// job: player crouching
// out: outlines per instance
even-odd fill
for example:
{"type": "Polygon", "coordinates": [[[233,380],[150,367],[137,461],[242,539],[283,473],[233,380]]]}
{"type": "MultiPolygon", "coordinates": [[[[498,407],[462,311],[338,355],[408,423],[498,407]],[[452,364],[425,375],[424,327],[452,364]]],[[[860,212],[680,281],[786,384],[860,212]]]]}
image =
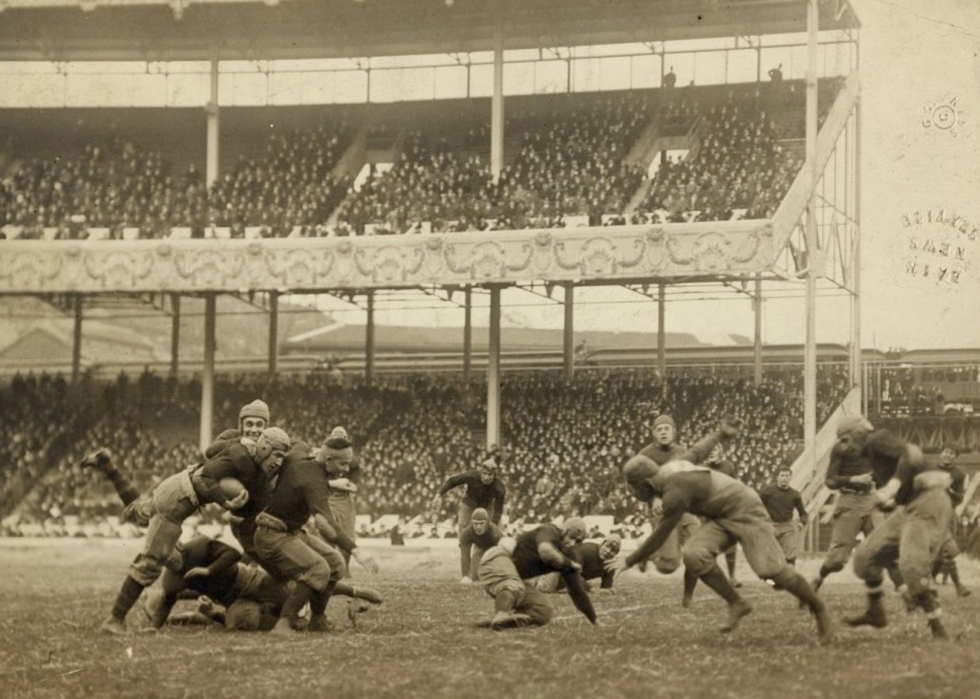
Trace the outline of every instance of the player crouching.
{"type": "Polygon", "coordinates": [[[553,606],[545,595],[534,587],[526,584],[524,580],[557,571],[560,575],[574,604],[592,623],[596,624],[596,615],[581,575],[581,566],[576,560],[578,547],[586,536],[585,522],[579,518],[570,518],[560,526],[545,524],[522,534],[516,539],[506,537],[486,551],[479,566],[479,575],[487,593],[495,600],[495,615],[486,626],[495,629],[511,628],[529,625],[543,626],[553,618],[553,606]]]}

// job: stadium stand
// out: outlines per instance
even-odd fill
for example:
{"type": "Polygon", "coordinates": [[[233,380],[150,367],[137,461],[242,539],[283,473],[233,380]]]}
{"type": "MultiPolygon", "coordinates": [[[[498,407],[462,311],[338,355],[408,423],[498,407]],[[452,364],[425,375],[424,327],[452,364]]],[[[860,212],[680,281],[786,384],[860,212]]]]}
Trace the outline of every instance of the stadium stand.
{"type": "MultiPolygon", "coordinates": [[[[728,453],[745,481],[757,486],[770,482],[779,467],[791,463],[798,452],[802,421],[802,381],[790,376],[772,375],[758,388],[745,379],[695,373],[670,376],[665,386],[647,374],[582,372],[572,383],[543,372],[507,377],[503,390],[503,430],[511,452],[500,471],[509,488],[508,514],[512,525],[543,520],[560,512],[611,516],[624,523],[635,509],[621,486],[617,468],[651,438],[651,416],[668,407],[678,422],[681,441],[694,441],[726,415],[746,420],[745,435],[728,453]]],[[[148,373],[131,383],[124,375],[109,385],[90,385],[87,391],[64,392],[60,402],[42,400],[63,383],[45,376],[33,381],[18,379],[4,397],[5,424],[23,425],[24,438],[9,440],[2,475],[4,484],[29,478],[33,486],[13,510],[6,508],[3,529],[6,534],[117,536],[134,534],[118,521],[122,508],[111,487],[97,474],[77,467],[82,455],[100,445],[112,449],[123,471],[144,489],[200,458],[194,441],[200,386],[174,383],[148,373]],[[44,448],[58,437],[50,431],[64,431],[59,451],[44,448]],[[86,425],[59,418],[75,413],[87,416],[86,425]]],[[[421,376],[385,378],[370,386],[356,382],[343,385],[327,374],[287,377],[241,376],[222,380],[217,387],[216,425],[235,425],[239,406],[261,395],[273,408],[273,420],[297,438],[319,443],[335,424],[344,424],[354,437],[363,479],[358,508],[375,519],[384,515],[419,516],[429,529],[452,516],[452,504],[435,513],[428,505],[446,475],[470,468],[485,454],[475,437],[485,426],[485,397],[479,385],[465,386],[456,378],[421,376]]],[[[826,417],[846,391],[846,379],[838,371],[823,371],[820,380],[820,420],[826,417]]],[[[220,510],[205,511],[201,524],[217,521],[220,510]]],[[[15,504],[6,488],[3,503],[15,504]]]]}
{"type": "MultiPolygon", "coordinates": [[[[242,156],[208,192],[199,162],[177,167],[152,148],[143,148],[118,133],[102,142],[81,144],[75,152],[14,159],[0,180],[0,221],[5,237],[61,239],[97,238],[228,237],[386,233],[504,229],[650,221],[720,220],[736,215],[756,219],[772,215],[799,169],[805,91],[800,81],[782,81],[778,85],[762,84],[533,97],[521,102],[506,115],[505,169],[494,184],[488,164],[489,122],[471,110],[458,120],[448,120],[440,104],[413,125],[399,122],[395,114],[379,111],[369,131],[390,136],[393,168],[378,168],[358,187],[338,164],[354,142],[356,130],[347,114],[287,134],[253,135],[265,147],[242,156]],[[666,153],[668,140],[688,155],[680,162],[662,158],[651,180],[644,179],[657,152],[666,153]],[[633,152],[644,134],[658,134],[641,156],[633,152]],[[633,197],[646,192],[637,206],[633,197]]],[[[821,119],[830,107],[840,81],[822,80],[819,103],[821,119]]]]}

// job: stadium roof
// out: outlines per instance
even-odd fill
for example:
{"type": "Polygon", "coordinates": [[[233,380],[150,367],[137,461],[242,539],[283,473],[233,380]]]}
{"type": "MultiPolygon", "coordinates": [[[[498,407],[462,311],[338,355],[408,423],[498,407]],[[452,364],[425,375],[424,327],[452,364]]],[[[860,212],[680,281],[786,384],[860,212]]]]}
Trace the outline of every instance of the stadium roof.
{"type": "MultiPolygon", "coordinates": [[[[135,61],[210,60],[216,53],[225,60],[326,58],[492,51],[496,26],[502,25],[505,49],[518,49],[794,33],[806,28],[806,2],[797,0],[507,0],[184,0],[0,0],[0,60],[131,60],[135,61]]],[[[857,26],[857,20],[847,0],[820,3],[820,28],[829,30],[857,26]]]]}

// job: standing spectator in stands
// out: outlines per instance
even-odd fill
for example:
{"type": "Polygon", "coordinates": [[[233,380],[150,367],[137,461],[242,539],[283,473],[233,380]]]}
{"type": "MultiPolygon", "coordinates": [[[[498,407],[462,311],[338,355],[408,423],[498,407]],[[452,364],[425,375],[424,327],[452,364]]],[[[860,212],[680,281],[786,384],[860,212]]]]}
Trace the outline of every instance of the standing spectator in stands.
{"type": "Polygon", "coordinates": [[[498,544],[504,533],[497,525],[490,522],[488,512],[483,508],[478,508],[473,511],[470,524],[460,532],[459,543],[461,558],[461,584],[470,584],[479,580],[478,570],[483,554],[490,548],[498,544]]]}
{"type": "Polygon", "coordinates": [[[664,75],[663,83],[665,88],[674,88],[676,84],[677,76],[675,75],[673,66],[671,66],[668,73],[664,75]]]}
{"type": "Polygon", "coordinates": [[[791,469],[785,468],[778,471],[777,482],[766,487],[760,493],[760,497],[774,524],[776,537],[786,557],[787,563],[794,565],[799,552],[800,532],[807,522],[807,513],[800,492],[789,486],[792,474],[791,469]],[[800,516],[798,522],[793,519],[794,508],[800,516]]]}
{"type": "Polygon", "coordinates": [[[782,65],[781,63],[775,68],[773,68],[768,71],[768,75],[773,83],[779,83],[783,80],[782,65]]]}

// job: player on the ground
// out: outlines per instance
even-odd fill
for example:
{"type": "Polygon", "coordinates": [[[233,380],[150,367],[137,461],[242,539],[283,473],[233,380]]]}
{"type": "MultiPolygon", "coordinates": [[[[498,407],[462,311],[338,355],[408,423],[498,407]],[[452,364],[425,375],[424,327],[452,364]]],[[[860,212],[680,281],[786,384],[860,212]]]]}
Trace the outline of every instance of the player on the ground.
{"type": "MultiPolygon", "coordinates": [[[[506,487],[497,474],[499,455],[499,450],[497,456],[488,458],[481,463],[479,468],[453,475],[447,478],[432,501],[432,507],[437,510],[442,506],[443,496],[451,490],[460,486],[466,486],[458,507],[457,523],[460,534],[469,526],[474,510],[481,508],[486,510],[492,523],[499,526],[506,494],[506,487]]],[[[459,538],[461,561],[464,555],[462,537],[459,538]]]]}
{"type": "Polygon", "coordinates": [[[801,493],[790,486],[792,471],[788,468],[781,468],[777,474],[776,484],[771,484],[760,491],[760,497],[773,522],[776,536],[789,564],[794,566],[799,552],[800,531],[806,526],[808,517],[801,493]],[[794,521],[793,513],[795,509],[799,516],[798,521],[794,521]]]}
{"type": "Polygon", "coordinates": [[[844,420],[838,428],[838,446],[848,458],[866,457],[870,461],[876,486],[875,499],[884,507],[896,508],[857,548],[854,555],[854,571],[866,584],[869,606],[863,615],[844,620],[852,626],[867,625],[880,628],[888,625],[882,601],[882,574],[885,567],[897,561],[899,572],[916,604],[924,610],[934,638],[949,638],[941,619],[941,608],[935,591],[932,587],[930,572],[949,531],[953,508],[949,490],[953,479],[948,471],[926,464],[919,448],[885,429],[875,430],[866,418],[855,416],[844,420]]]}
{"type": "Polygon", "coordinates": [[[150,518],[143,550],[130,567],[129,573],[117,597],[110,616],[101,626],[102,631],[114,634],[125,634],[124,618],[146,588],[160,576],[163,566],[180,538],[183,521],[204,504],[214,502],[231,511],[247,503],[250,489],[256,490],[264,484],[280,466],[290,443],[289,436],[280,428],[266,428],[254,445],[238,444],[232,445],[194,470],[185,470],[164,480],[154,489],[150,502],[150,518]],[[219,482],[224,478],[236,478],[244,488],[230,500],[219,482]]]}
{"type": "Polygon", "coordinates": [[[274,490],[265,508],[256,518],[255,547],[260,558],[274,569],[280,578],[295,581],[295,589],[283,605],[272,633],[289,634],[295,630],[298,614],[308,602],[311,606],[311,617],[308,630],[320,632],[330,630],[325,615],[327,604],[344,569],[343,558],[338,552],[313,547],[303,528],[311,516],[318,532],[325,540],[348,552],[363,566],[372,572],[378,572],[377,563],[339,530],[334,520],[329,503],[330,489],[328,471],[330,461],[348,458],[347,450],[334,450],[326,445],[314,452],[305,443],[297,443],[286,456],[274,490]]]}
{"type": "Polygon", "coordinates": [[[576,551],[586,536],[586,525],[582,519],[574,517],[564,521],[562,525],[544,524],[513,539],[506,537],[485,553],[479,567],[479,575],[484,584],[487,594],[494,598],[495,613],[488,626],[495,629],[547,624],[553,616],[553,607],[548,597],[524,580],[557,571],[567,586],[568,593],[574,604],[592,623],[596,624],[596,615],[581,575],[581,564],[576,561],[576,551]]]}
{"type": "MultiPolygon", "coordinates": [[[[957,593],[961,597],[969,596],[972,592],[962,584],[955,559],[959,552],[959,548],[956,542],[956,533],[958,525],[957,517],[953,516],[951,520],[950,530],[940,549],[940,554],[932,570],[932,576],[934,580],[940,573],[952,579],[957,593]]],[[[941,453],[939,463],[940,468],[950,473],[952,480],[950,489],[954,510],[960,507],[965,495],[966,473],[954,463],[959,454],[955,447],[945,447],[941,453]]]]}
{"type": "MultiPolygon", "coordinates": [[[[600,543],[590,542],[584,542],[579,549],[578,559],[582,567],[581,574],[586,584],[586,589],[591,591],[590,580],[600,579],[600,590],[613,591],[614,574],[605,568],[605,563],[615,558],[620,552],[622,543],[621,538],[615,534],[608,534],[600,543]]],[[[557,571],[534,579],[534,584],[537,589],[546,593],[552,593],[565,590],[566,586],[561,576],[557,571]]]]}
{"type": "MultiPolygon", "coordinates": [[[[112,464],[112,456],[108,449],[102,448],[86,456],[82,465],[97,470],[112,482],[126,507],[125,511],[130,513],[145,512],[149,510],[150,495],[142,496],[130,480],[112,464]],[[133,503],[145,497],[146,505],[142,507],[132,507],[133,503]]],[[[333,594],[364,600],[378,605],[382,602],[381,596],[372,589],[339,581],[333,594]]],[[[250,496],[245,506],[236,510],[231,519],[239,524],[238,528],[232,527],[237,539],[242,543],[243,520],[241,516],[246,509],[261,511],[265,504],[265,499],[272,488],[271,484],[262,491],[262,495],[254,497],[250,496]]],[[[263,562],[255,555],[253,538],[254,532],[254,513],[253,520],[249,522],[248,546],[243,548],[250,559],[260,566],[263,562]]],[[[323,554],[332,548],[317,535],[310,539],[308,543],[323,554]]],[[[139,525],[141,516],[124,516],[125,519],[139,525]]],[[[201,567],[211,565],[206,563],[194,563],[192,567],[201,567]]],[[[195,590],[195,586],[187,586],[187,590],[195,590]]],[[[149,522],[147,515],[143,528],[149,522]]],[[[205,581],[198,581],[204,584],[211,584],[205,581]]]]}
{"type": "MultiPolygon", "coordinates": [[[[159,587],[155,586],[143,598],[144,608],[154,627],[159,629],[166,622],[176,601],[190,592],[214,600],[206,616],[208,621],[216,621],[233,630],[267,630],[272,628],[288,595],[286,588],[263,568],[241,562],[241,554],[234,548],[218,540],[203,536],[198,536],[185,543],[178,544],[165,565],[159,587]]],[[[380,604],[382,598],[374,591],[340,582],[336,592],[380,604]]]]}
{"type": "Polygon", "coordinates": [[[460,550],[461,584],[469,584],[479,580],[479,566],[483,556],[487,550],[498,544],[504,533],[496,524],[492,523],[486,510],[482,508],[478,508],[473,511],[470,524],[460,533],[459,544],[460,550]]]}
{"type": "Polygon", "coordinates": [[[815,617],[821,642],[829,640],[832,634],[829,614],[822,600],[814,593],[805,579],[787,562],[776,538],[771,520],[757,493],[749,487],[730,477],[686,461],[674,461],[662,466],[642,457],[633,457],[624,468],[624,476],[633,494],[643,502],[658,496],[663,498],[664,514],[655,531],[629,557],[613,559],[606,567],[618,574],[648,558],[666,541],[685,513],[690,512],[705,518],[703,523],[687,542],[683,552],[685,566],[729,604],[729,618],[721,628],[721,632],[732,632],[752,609],[733,587],[718,566],[715,559],[727,547],[738,541],[751,568],[761,577],[788,591],[806,604],[815,617]]]}

